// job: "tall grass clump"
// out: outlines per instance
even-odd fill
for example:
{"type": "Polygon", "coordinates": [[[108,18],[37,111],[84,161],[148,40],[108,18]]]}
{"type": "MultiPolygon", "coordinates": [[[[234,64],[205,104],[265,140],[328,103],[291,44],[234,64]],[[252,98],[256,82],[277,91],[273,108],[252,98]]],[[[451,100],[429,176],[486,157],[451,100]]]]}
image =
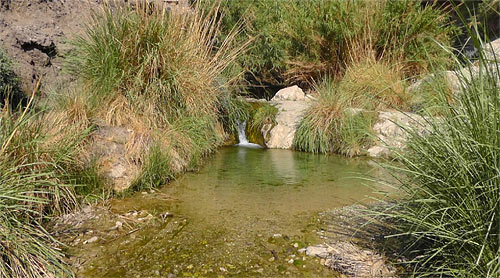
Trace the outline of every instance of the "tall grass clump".
{"type": "MultiPolygon", "coordinates": [[[[398,237],[408,244],[406,249],[414,276],[423,277],[500,277],[500,271],[500,82],[500,69],[498,63],[490,64],[485,59],[484,52],[479,52],[480,59],[476,64],[468,63],[468,66],[459,77],[461,91],[455,95],[452,102],[441,101],[441,115],[435,118],[429,111],[426,134],[409,129],[409,141],[405,152],[397,151],[399,163],[390,167],[406,197],[386,212],[397,232],[390,237],[398,237]]],[[[449,92],[439,87],[434,87],[435,93],[447,96],[449,92]]],[[[484,49],[485,45],[474,37],[477,49],[484,49]]]]}
{"type": "Polygon", "coordinates": [[[328,79],[317,87],[318,94],[318,98],[306,112],[305,116],[298,128],[294,140],[294,149],[304,151],[315,153],[339,153],[349,156],[353,156],[361,154],[364,147],[371,143],[371,130],[374,120],[372,114],[367,111],[353,108],[355,103],[360,103],[367,100],[355,94],[347,94],[339,89],[335,83],[328,79]]]}
{"type": "Polygon", "coordinates": [[[83,79],[89,87],[88,93],[91,97],[91,104],[105,108],[122,96],[136,115],[153,126],[163,127],[170,121],[182,115],[215,115],[220,86],[217,79],[244,46],[233,47],[232,40],[236,32],[230,33],[220,44],[219,48],[214,50],[220,20],[214,16],[219,9],[216,3],[206,13],[195,7],[191,12],[169,10],[138,3],[133,9],[130,5],[104,6],[102,11],[94,15],[93,20],[89,25],[85,36],[75,40],[76,51],[69,63],[69,69],[83,79]]]}
{"type": "Polygon", "coordinates": [[[252,116],[249,128],[260,132],[260,131],[264,125],[269,124],[273,126],[277,125],[276,117],[278,113],[278,108],[275,106],[271,104],[268,103],[264,103],[258,107],[254,112],[252,116]]]}
{"type": "Polygon", "coordinates": [[[64,277],[72,275],[63,261],[63,253],[57,248],[58,244],[43,227],[45,223],[51,216],[71,212],[79,207],[79,199],[75,191],[76,181],[73,177],[83,168],[78,161],[79,146],[86,136],[86,132],[79,129],[74,129],[67,125],[52,114],[40,112],[36,113],[30,110],[33,100],[33,96],[24,110],[12,112],[8,107],[2,107],[0,115],[0,277],[64,277]]]}
{"type": "Polygon", "coordinates": [[[248,110],[244,102],[236,98],[228,87],[239,75],[227,68],[244,49],[249,41],[236,45],[234,40],[239,28],[235,28],[219,41],[221,18],[219,14],[220,1],[216,1],[207,9],[201,9],[196,5],[187,10],[173,9],[169,10],[160,5],[149,5],[138,1],[133,5],[117,2],[103,6],[102,10],[96,13],[87,28],[85,35],[75,40],[76,51],[68,63],[69,70],[79,76],[86,88],[84,95],[86,115],[105,124],[131,128],[138,137],[148,138],[140,141],[142,146],[131,146],[130,149],[139,149],[136,160],[141,168],[135,183],[142,183],[149,187],[158,185],[160,180],[167,181],[173,174],[197,164],[201,158],[212,151],[222,142],[222,138],[235,130],[236,123],[239,119],[248,117],[248,110]],[[172,167],[169,171],[156,171],[165,165],[172,167]],[[222,72],[233,72],[228,76],[222,77],[222,72]],[[165,152],[164,157],[157,154],[165,152]]]}
{"type": "Polygon", "coordinates": [[[317,89],[319,97],[306,112],[305,117],[299,126],[295,139],[295,149],[315,153],[338,153],[349,156],[363,155],[363,150],[373,143],[371,130],[374,123],[376,112],[382,109],[407,109],[412,98],[405,88],[401,71],[397,66],[391,66],[372,57],[352,64],[346,70],[345,74],[340,81],[333,81],[328,79],[317,89]]]}

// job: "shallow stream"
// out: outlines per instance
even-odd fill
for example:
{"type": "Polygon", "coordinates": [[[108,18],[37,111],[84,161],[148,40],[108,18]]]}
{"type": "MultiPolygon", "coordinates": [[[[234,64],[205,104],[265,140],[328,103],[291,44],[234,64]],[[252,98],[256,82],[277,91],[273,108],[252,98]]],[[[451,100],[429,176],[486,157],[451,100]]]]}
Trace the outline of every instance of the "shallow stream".
{"type": "Polygon", "coordinates": [[[359,178],[365,175],[376,175],[377,168],[364,159],[347,159],[334,155],[326,156],[280,150],[238,147],[229,147],[221,149],[206,161],[203,167],[197,172],[188,173],[154,193],[139,193],[127,198],[111,201],[110,209],[114,214],[127,215],[135,211],[146,212],[152,216],[149,224],[134,226],[112,237],[71,249],[73,254],[83,260],[78,277],[243,277],[250,276],[273,277],[283,276],[292,277],[337,277],[334,273],[321,266],[317,260],[305,256],[300,249],[320,241],[316,233],[318,213],[338,207],[369,202],[374,190],[371,183],[359,178]]]}

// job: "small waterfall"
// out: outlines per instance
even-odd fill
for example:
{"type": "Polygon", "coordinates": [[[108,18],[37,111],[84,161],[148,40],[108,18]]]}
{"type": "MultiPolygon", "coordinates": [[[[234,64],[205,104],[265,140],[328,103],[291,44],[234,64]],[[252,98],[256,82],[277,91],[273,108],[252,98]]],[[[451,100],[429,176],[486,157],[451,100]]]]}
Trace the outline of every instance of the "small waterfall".
{"type": "Polygon", "coordinates": [[[245,133],[247,123],[245,122],[247,121],[243,121],[238,123],[238,133],[239,145],[244,145],[249,143],[248,139],[246,137],[246,131],[245,133]]]}
{"type": "Polygon", "coordinates": [[[262,148],[260,145],[252,143],[249,142],[246,136],[246,125],[247,125],[246,121],[242,121],[244,122],[238,122],[238,127],[237,125],[239,143],[237,145],[239,146],[257,148],[262,148]]]}

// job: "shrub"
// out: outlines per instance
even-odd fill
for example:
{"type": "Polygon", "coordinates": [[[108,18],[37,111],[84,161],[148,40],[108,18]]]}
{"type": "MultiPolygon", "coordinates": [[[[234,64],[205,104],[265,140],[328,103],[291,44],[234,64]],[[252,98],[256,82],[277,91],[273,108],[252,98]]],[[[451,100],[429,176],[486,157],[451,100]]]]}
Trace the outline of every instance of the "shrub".
{"type": "Polygon", "coordinates": [[[450,54],[434,43],[434,39],[438,40],[442,45],[449,46],[455,28],[450,25],[449,16],[434,5],[421,5],[415,1],[344,1],[340,0],[326,1],[315,0],[311,1],[276,1],[255,0],[251,1],[224,1],[222,12],[226,15],[222,23],[224,32],[229,32],[240,21],[244,21],[243,30],[238,39],[250,37],[255,38],[252,48],[238,59],[239,65],[250,72],[249,76],[257,78],[257,85],[298,83],[309,84],[320,81],[323,76],[342,76],[347,65],[368,55],[374,55],[376,59],[399,64],[406,76],[411,76],[429,71],[428,58],[439,64],[449,64],[452,60],[450,54]]]}
{"type": "MultiPolygon", "coordinates": [[[[471,62],[468,74],[460,75],[461,91],[454,98],[452,102],[444,101],[440,102],[442,114],[439,118],[433,117],[432,113],[427,114],[429,129],[425,135],[410,128],[407,152],[399,152],[397,157],[400,163],[389,168],[399,180],[398,186],[405,192],[406,197],[385,213],[393,222],[394,227],[397,231],[392,236],[407,240],[410,261],[417,277],[498,277],[500,273],[500,166],[500,93],[498,65],[489,65],[484,62],[484,54],[480,52],[479,70],[474,70],[471,62]]],[[[433,87],[436,95],[448,96],[448,91],[438,87],[433,87]]]]}

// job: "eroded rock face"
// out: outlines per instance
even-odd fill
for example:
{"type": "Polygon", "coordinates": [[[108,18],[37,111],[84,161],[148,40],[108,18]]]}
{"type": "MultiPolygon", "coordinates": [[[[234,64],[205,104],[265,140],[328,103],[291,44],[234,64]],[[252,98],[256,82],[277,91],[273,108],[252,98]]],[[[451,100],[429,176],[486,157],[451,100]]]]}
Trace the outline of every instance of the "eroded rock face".
{"type": "Polygon", "coordinates": [[[100,126],[92,138],[93,142],[91,145],[91,153],[92,159],[95,159],[99,167],[100,172],[105,175],[112,185],[114,190],[119,192],[128,188],[139,173],[140,167],[135,159],[134,161],[129,148],[130,143],[133,139],[133,131],[124,127],[108,126],[100,126]]]}
{"type": "Polygon", "coordinates": [[[306,96],[302,89],[295,85],[290,87],[289,87],[279,90],[276,94],[272,99],[272,101],[304,101],[306,97],[306,96]]]}
{"type": "Polygon", "coordinates": [[[56,88],[63,83],[73,78],[62,72],[63,56],[72,48],[68,41],[83,33],[85,24],[89,23],[91,11],[97,8],[103,0],[69,0],[47,1],[20,1],[2,0],[0,4],[0,47],[5,49],[15,64],[15,71],[21,78],[23,89],[30,92],[40,77],[42,80],[42,88],[56,88]]]}
{"type": "Polygon", "coordinates": [[[278,109],[278,113],[276,117],[277,126],[273,126],[269,124],[263,126],[261,132],[265,141],[265,145],[269,148],[286,149],[291,149],[292,147],[296,131],[305,112],[309,106],[309,102],[303,101],[295,101],[286,100],[282,101],[271,101],[278,109]]]}

